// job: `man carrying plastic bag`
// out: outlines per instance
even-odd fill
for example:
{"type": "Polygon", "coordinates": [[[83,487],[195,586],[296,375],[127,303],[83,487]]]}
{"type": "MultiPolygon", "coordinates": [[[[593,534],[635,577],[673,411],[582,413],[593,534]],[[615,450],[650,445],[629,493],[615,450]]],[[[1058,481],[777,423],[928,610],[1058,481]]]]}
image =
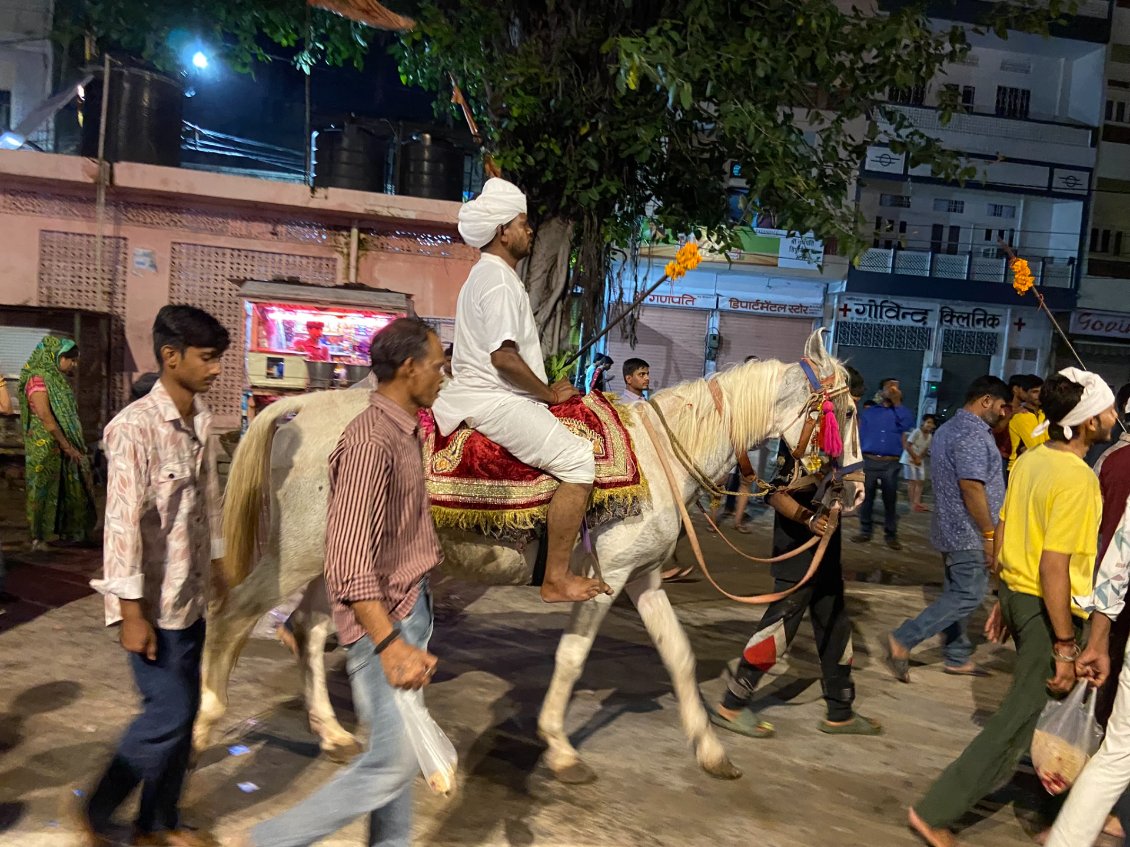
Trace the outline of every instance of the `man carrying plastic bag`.
{"type": "MultiPolygon", "coordinates": [[[[1076,685],[1076,660],[1082,657],[1077,642],[1086,613],[1072,607],[1072,595],[1086,595],[1092,588],[1097,538],[1102,505],[1098,480],[1082,459],[1093,444],[1109,441],[1116,419],[1113,393],[1098,375],[1068,367],[1045,383],[1043,396],[1051,441],[1021,455],[1013,471],[995,534],[995,557],[1001,575],[1000,600],[989,621],[1009,628],[1017,643],[1017,656],[1013,682],[1000,707],[958,759],[945,770],[923,798],[909,810],[908,824],[931,847],[951,847],[957,843],[951,829],[976,803],[1013,772],[1021,756],[1028,749],[1049,693],[1066,696],[1076,685]]],[[[1071,841],[1071,847],[1080,847],[1091,842],[1071,841]]],[[[1106,644],[1097,646],[1098,653],[1105,656],[1106,644]]]]}
{"type": "Polygon", "coordinates": [[[443,379],[444,352],[434,331],[418,318],[400,318],[375,335],[370,355],[379,386],[371,395],[370,405],[347,426],[330,458],[330,491],[326,533],[325,582],[341,643],[347,646],[346,666],[359,716],[370,726],[369,749],[305,801],[284,813],[255,827],[242,844],[258,847],[308,847],[364,814],[370,815],[369,845],[408,847],[412,821],[412,787],[419,765],[406,725],[415,715],[397,703],[398,692],[419,690],[430,682],[438,660],[426,651],[434,623],[427,575],[443,558],[430,514],[417,431],[417,411],[434,403],[443,379]]]}
{"type": "MultiPolygon", "coordinates": [[[[1130,649],[1118,679],[1118,689],[1103,743],[1075,783],[1051,831],[1046,847],[1078,847],[1092,844],[1099,835],[1115,803],[1130,785],[1130,649]]],[[[1110,665],[1108,642],[1112,622],[1124,608],[1130,575],[1130,499],[1124,505],[1120,522],[1109,540],[1096,577],[1093,593],[1088,597],[1074,597],[1080,608],[1093,612],[1091,635],[1087,648],[1076,663],[1077,674],[1099,687],[1107,677],[1110,665]]],[[[1129,402],[1121,411],[1130,414],[1129,402]]],[[[1107,503],[1106,508],[1116,508],[1115,504],[1107,503]]]]}

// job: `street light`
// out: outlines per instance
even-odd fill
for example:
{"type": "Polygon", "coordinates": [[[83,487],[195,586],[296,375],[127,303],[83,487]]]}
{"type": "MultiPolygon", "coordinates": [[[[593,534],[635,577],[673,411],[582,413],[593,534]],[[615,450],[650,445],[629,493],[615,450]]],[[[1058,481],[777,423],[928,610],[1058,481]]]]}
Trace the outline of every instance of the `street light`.
{"type": "Polygon", "coordinates": [[[193,55],[191,60],[194,67],[200,70],[203,70],[207,68],[209,64],[209,60],[207,56],[204,52],[198,50],[193,55]]]}

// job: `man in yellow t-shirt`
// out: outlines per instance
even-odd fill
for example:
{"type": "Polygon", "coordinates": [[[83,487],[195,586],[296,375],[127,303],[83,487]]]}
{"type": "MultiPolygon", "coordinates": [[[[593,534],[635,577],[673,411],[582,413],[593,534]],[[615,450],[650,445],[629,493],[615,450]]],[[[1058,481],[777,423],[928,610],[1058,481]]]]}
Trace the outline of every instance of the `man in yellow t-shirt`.
{"type": "MultiPolygon", "coordinates": [[[[949,828],[1013,771],[1022,754],[1029,749],[1037,721],[1050,692],[1061,696],[1073,689],[1084,613],[1072,607],[1072,594],[1090,595],[1102,505],[1098,479],[1082,459],[1094,444],[1109,441],[1117,419],[1112,390],[1095,374],[1069,367],[1047,380],[1042,389],[1042,404],[1049,423],[1047,444],[1022,454],[1012,470],[1000,520],[994,534],[994,551],[1002,582],[998,604],[989,623],[998,620],[1016,637],[1017,657],[1013,682],[1000,707],[958,759],[947,768],[922,799],[909,812],[909,825],[934,847],[957,844],[949,828]]],[[[1046,783],[1049,790],[1062,790],[1062,786],[1046,783]]]]}
{"type": "Polygon", "coordinates": [[[1036,435],[1035,431],[1046,421],[1041,402],[1042,379],[1034,374],[1020,375],[1012,381],[1014,398],[1019,404],[1009,423],[1009,430],[1011,445],[1011,454],[1009,464],[1009,472],[1013,469],[1019,456],[1048,440],[1046,430],[1036,435]]]}

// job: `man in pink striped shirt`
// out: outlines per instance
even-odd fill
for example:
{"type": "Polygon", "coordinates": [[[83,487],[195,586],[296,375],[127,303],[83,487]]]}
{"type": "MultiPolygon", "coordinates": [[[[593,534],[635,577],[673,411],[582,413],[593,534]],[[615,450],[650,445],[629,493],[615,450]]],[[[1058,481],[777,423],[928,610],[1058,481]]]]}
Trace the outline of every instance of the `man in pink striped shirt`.
{"type": "Polygon", "coordinates": [[[243,843],[257,847],[304,847],[315,843],[363,814],[370,814],[370,846],[407,847],[411,833],[412,784],[419,768],[393,696],[393,689],[417,689],[429,684],[438,660],[426,651],[432,628],[432,606],[426,575],[443,559],[430,514],[417,423],[417,412],[434,404],[444,377],[444,356],[437,335],[419,318],[400,318],[375,335],[371,349],[372,368],[379,387],[371,395],[370,406],[348,425],[330,459],[330,491],[326,537],[325,580],[341,643],[346,644],[348,672],[359,717],[371,727],[369,749],[316,793],[291,810],[254,828],[243,843]]]}

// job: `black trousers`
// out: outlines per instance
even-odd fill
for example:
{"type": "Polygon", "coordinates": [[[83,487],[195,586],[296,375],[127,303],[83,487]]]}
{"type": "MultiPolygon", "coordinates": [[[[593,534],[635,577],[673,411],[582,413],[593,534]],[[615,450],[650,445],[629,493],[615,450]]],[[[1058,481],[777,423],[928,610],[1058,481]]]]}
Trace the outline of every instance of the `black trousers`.
{"type": "MultiPolygon", "coordinates": [[[[830,541],[818,571],[809,582],[788,597],[773,603],[766,609],[757,630],[746,645],[736,673],[730,682],[723,704],[727,709],[738,709],[748,704],[763,676],[785,656],[800,627],[805,611],[809,611],[822,671],[822,687],[829,721],[845,721],[851,718],[854,690],[851,674],[852,657],[851,622],[846,610],[841,558],[841,532],[838,528],[830,541]]],[[[808,569],[816,547],[806,553],[773,565],[774,591],[786,590],[798,583],[808,569]]],[[[779,555],[795,548],[811,537],[806,528],[777,515],[775,519],[773,555],[779,555]]]]}
{"type": "Polygon", "coordinates": [[[86,812],[97,830],[105,829],[115,811],[137,785],[141,784],[140,808],[136,823],[137,832],[157,833],[179,828],[178,806],[191,754],[193,724],[199,707],[201,683],[201,658],[205,635],[205,622],[200,620],[185,630],[157,630],[157,658],[153,662],[138,654],[129,653],[129,662],[143,702],[143,709],[127,730],[113,759],[90,797],[86,812]]]}

